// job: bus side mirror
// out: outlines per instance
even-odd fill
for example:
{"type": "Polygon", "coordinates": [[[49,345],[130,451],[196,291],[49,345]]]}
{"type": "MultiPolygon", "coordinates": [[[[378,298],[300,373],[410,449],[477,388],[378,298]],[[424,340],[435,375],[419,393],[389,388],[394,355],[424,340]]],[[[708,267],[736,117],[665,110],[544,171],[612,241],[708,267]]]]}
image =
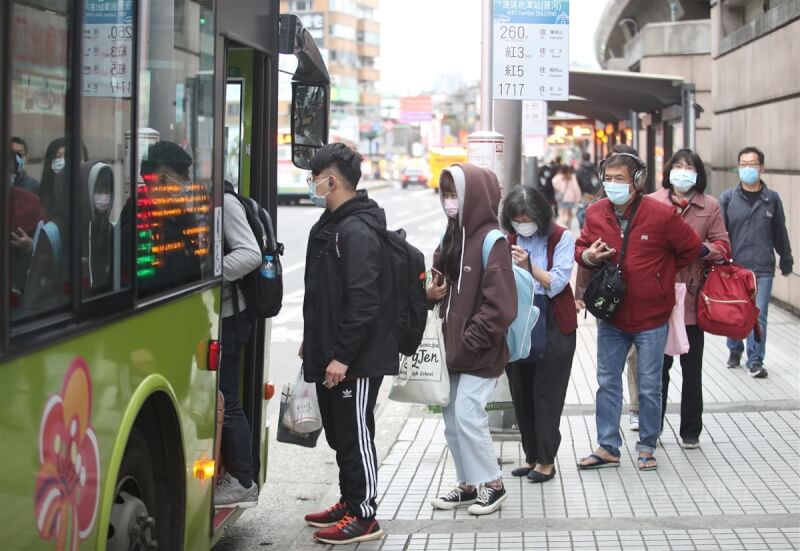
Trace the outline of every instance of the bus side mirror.
{"type": "Polygon", "coordinates": [[[297,82],[292,82],[292,89],[291,129],[292,135],[292,160],[294,165],[305,170],[310,170],[310,162],[317,150],[327,143],[328,139],[329,107],[329,85],[309,84],[297,82]]]}

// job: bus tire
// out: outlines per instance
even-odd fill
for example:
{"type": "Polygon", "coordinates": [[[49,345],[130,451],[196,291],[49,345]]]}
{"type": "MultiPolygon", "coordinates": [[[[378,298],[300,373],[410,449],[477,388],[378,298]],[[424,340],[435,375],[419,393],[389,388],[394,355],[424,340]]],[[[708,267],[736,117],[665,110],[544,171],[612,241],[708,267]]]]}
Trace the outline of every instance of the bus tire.
{"type": "Polygon", "coordinates": [[[114,502],[110,518],[106,551],[126,551],[130,549],[153,550],[169,548],[169,512],[165,506],[166,500],[157,486],[153,461],[149,450],[148,439],[138,427],[134,427],[130,435],[118,476],[114,502]]]}

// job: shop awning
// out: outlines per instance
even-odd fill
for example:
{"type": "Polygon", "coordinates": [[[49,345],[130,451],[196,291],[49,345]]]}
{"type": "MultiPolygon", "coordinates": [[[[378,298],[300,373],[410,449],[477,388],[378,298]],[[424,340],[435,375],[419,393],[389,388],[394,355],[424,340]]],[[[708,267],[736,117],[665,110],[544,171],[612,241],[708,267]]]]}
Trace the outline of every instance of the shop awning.
{"type": "Polygon", "coordinates": [[[570,97],[568,101],[548,101],[548,109],[572,113],[609,123],[628,119],[630,109],[640,113],[647,113],[681,104],[684,79],[678,76],[645,74],[632,72],[571,70],[569,79],[570,97]]]}

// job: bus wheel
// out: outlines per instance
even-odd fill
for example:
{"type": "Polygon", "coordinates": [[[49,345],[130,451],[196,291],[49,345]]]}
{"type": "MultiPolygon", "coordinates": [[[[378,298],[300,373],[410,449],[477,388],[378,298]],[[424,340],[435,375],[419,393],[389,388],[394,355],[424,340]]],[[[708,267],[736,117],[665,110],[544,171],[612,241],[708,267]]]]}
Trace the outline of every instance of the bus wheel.
{"type": "Polygon", "coordinates": [[[113,507],[111,512],[106,551],[155,551],[160,547],[155,536],[158,519],[157,514],[156,487],[150,454],[147,447],[147,440],[139,430],[135,428],[131,433],[119,474],[113,507]]]}

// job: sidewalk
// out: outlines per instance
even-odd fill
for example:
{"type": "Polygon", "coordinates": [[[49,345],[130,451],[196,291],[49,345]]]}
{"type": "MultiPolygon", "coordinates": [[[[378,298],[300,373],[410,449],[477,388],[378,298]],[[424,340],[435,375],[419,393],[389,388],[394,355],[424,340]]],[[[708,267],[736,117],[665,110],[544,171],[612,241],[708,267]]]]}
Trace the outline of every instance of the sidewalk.
{"type": "Polygon", "coordinates": [[[800,320],[773,305],[769,314],[769,335],[766,364],[770,378],[761,380],[751,379],[743,369],[726,369],[727,351],[723,337],[707,336],[704,368],[705,426],[699,450],[682,450],[677,433],[681,377],[679,368],[673,368],[666,425],[657,451],[658,471],[641,473],[636,469],[635,432],[628,431],[626,413],[622,420],[623,443],[621,468],[579,472],[574,464],[594,448],[594,416],[596,324],[581,317],[575,360],[562,425],[562,442],[557,461],[557,479],[538,486],[510,477],[510,470],[521,463],[523,456],[519,440],[498,437],[495,446],[502,463],[509,496],[499,513],[478,519],[464,511],[433,511],[428,501],[452,488],[456,481],[444,438],[442,418],[419,407],[412,408],[400,434],[379,470],[379,518],[387,535],[384,540],[355,546],[360,551],[579,549],[584,550],[713,550],[800,549],[800,320]]]}

